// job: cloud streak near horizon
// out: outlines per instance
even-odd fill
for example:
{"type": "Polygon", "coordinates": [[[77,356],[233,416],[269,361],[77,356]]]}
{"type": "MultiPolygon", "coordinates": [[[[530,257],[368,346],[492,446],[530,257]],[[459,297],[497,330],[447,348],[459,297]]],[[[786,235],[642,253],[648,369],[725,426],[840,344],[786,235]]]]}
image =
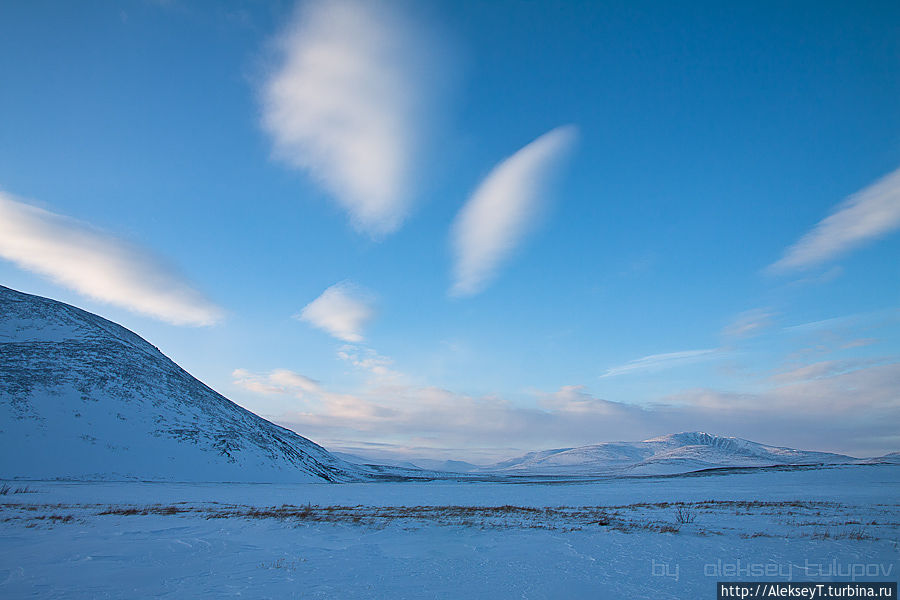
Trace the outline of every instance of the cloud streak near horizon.
{"type": "Polygon", "coordinates": [[[308,394],[320,393],[322,389],[318,382],[288,369],[276,369],[264,374],[255,373],[239,368],[232,372],[233,384],[253,392],[265,395],[280,394],[286,394],[301,398],[308,394]]]}
{"type": "Polygon", "coordinates": [[[22,268],[48,278],[54,282],[92,299],[114,305],[177,325],[211,325],[224,318],[224,311],[205,297],[173,269],[147,251],[82,222],[32,206],[0,191],[0,256],[22,268]]]}
{"type": "Polygon", "coordinates": [[[436,53],[425,43],[420,24],[413,25],[391,5],[357,0],[337,0],[333,2],[313,1],[302,4],[278,41],[279,61],[262,90],[263,126],[272,138],[275,156],[293,167],[306,171],[332,195],[349,216],[355,229],[377,236],[398,230],[409,209],[415,159],[419,150],[429,102],[428,83],[438,71],[436,53]]]}
{"type": "Polygon", "coordinates": [[[783,257],[768,267],[769,272],[778,273],[808,268],[832,259],[900,228],[900,168],[849,197],[836,207],[832,213],[786,250],[783,257]]]}
{"type": "MultiPolygon", "coordinates": [[[[580,385],[566,385],[553,392],[535,392],[536,405],[528,408],[494,395],[472,396],[433,386],[395,385],[368,386],[351,393],[338,393],[323,389],[304,395],[304,404],[288,406],[271,419],[313,439],[352,440],[414,444],[444,453],[444,458],[469,459],[465,446],[491,444],[496,448],[515,446],[527,450],[594,444],[603,441],[634,441],[681,431],[703,430],[778,445],[790,437],[797,448],[865,454],[894,450],[900,440],[894,427],[900,408],[895,391],[900,380],[900,363],[867,366],[861,363],[854,368],[828,369],[815,365],[761,392],[740,394],[705,388],[689,389],[640,405],[597,398],[580,385]],[[829,445],[839,438],[843,446],[829,445]],[[443,449],[457,447],[450,455],[443,449]]],[[[253,389],[260,394],[290,394],[290,390],[253,389]]]]}
{"type": "Polygon", "coordinates": [[[481,292],[524,239],[534,228],[542,213],[549,180],[577,139],[577,128],[571,124],[552,130],[536,139],[496,166],[481,183],[458,214],[452,227],[451,241],[454,255],[453,282],[450,292],[452,296],[471,296],[481,292]]]}

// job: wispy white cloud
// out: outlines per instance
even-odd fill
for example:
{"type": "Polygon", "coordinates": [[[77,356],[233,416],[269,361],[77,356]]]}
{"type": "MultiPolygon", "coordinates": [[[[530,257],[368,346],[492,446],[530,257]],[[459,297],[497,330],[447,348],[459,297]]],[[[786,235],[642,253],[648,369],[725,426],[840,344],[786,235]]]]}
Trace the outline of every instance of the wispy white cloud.
{"type": "Polygon", "coordinates": [[[607,369],[600,377],[604,378],[639,372],[661,370],[710,358],[719,351],[715,349],[699,349],[650,355],[607,369]]]}
{"type": "Polygon", "coordinates": [[[373,318],[375,313],[372,303],[372,294],[360,287],[345,281],[334,285],[325,290],[321,295],[303,308],[296,318],[324,331],[341,340],[349,342],[359,342],[363,340],[363,328],[373,318]]]}
{"type": "Polygon", "coordinates": [[[634,406],[629,407],[620,403],[597,398],[590,394],[584,386],[576,385],[567,385],[560,388],[555,392],[547,394],[540,394],[539,406],[549,411],[564,414],[580,414],[598,416],[606,416],[616,418],[624,417],[624,413],[638,411],[638,407],[634,406]]]}
{"type": "Polygon", "coordinates": [[[843,350],[858,348],[872,345],[878,343],[879,340],[875,338],[858,338],[846,342],[839,347],[843,350]]]}
{"type": "Polygon", "coordinates": [[[822,263],[900,228],[900,168],[853,195],[837,206],[832,214],[821,221],[809,232],[787,249],[783,257],[768,267],[773,273],[806,268],[822,263]]]}
{"type": "Polygon", "coordinates": [[[398,12],[395,4],[358,0],[310,1],[300,5],[294,18],[278,40],[279,60],[262,89],[263,126],[273,139],[275,155],[292,166],[308,171],[347,211],[355,228],[378,236],[398,229],[408,211],[414,165],[425,126],[428,99],[427,82],[437,70],[437,55],[424,40],[421,24],[414,24],[398,12]]]}
{"type": "Polygon", "coordinates": [[[879,415],[895,427],[900,421],[900,396],[896,393],[900,382],[900,362],[870,366],[874,361],[826,361],[808,365],[774,376],[773,380],[783,383],[763,392],[738,394],[706,389],[689,390],[672,395],[668,399],[682,406],[689,406],[707,411],[731,412],[734,416],[740,413],[778,415],[785,419],[803,417],[813,421],[831,421],[833,425],[841,425],[840,420],[846,418],[858,421],[870,419],[875,415],[879,415]]]}
{"type": "Polygon", "coordinates": [[[771,327],[773,321],[774,313],[768,310],[762,309],[753,309],[744,312],[737,316],[735,320],[724,328],[722,332],[725,336],[733,338],[742,338],[754,336],[771,327]]]}
{"type": "Polygon", "coordinates": [[[225,312],[201,294],[173,269],[147,251],[74,219],[47,211],[23,202],[6,193],[0,192],[0,256],[24,269],[34,272],[92,299],[112,304],[177,325],[211,325],[222,319],[225,312]]]}
{"type": "Polygon", "coordinates": [[[397,381],[404,378],[404,375],[392,369],[393,359],[380,354],[372,348],[349,345],[345,345],[337,353],[338,358],[372,375],[374,381],[384,382],[389,381],[397,381]]]}
{"type": "Polygon", "coordinates": [[[849,314],[816,321],[803,323],[785,327],[784,331],[790,333],[805,333],[846,331],[876,328],[900,322],[900,308],[887,308],[873,311],[849,314]]]}
{"type": "Polygon", "coordinates": [[[316,394],[322,391],[320,384],[316,381],[288,369],[276,369],[266,373],[254,373],[244,369],[235,369],[232,373],[233,383],[252,392],[268,395],[277,394],[286,394],[301,397],[307,394],[316,394]]]}
{"type": "Polygon", "coordinates": [[[844,275],[845,271],[844,267],[840,265],[834,265],[829,268],[820,272],[813,271],[804,276],[793,279],[786,285],[791,288],[797,288],[829,284],[835,281],[844,275]]]}
{"type": "Polygon", "coordinates": [[[770,380],[781,383],[787,383],[811,381],[851,372],[863,368],[875,365],[882,361],[874,359],[844,359],[842,360],[829,360],[800,365],[773,374],[770,380]]]}
{"type": "Polygon", "coordinates": [[[577,136],[577,128],[569,125],[554,129],[538,138],[496,166],[476,190],[456,217],[452,231],[452,243],[455,261],[453,271],[452,296],[470,296],[480,292],[530,231],[534,228],[543,207],[548,180],[566,153],[573,145],[577,136]]]}

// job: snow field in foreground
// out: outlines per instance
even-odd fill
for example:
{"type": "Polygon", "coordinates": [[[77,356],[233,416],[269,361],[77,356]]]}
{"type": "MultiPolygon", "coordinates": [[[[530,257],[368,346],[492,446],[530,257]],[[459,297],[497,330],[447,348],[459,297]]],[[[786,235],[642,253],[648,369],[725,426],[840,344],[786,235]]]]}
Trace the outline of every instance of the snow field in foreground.
{"type": "Polygon", "coordinates": [[[0,496],[0,598],[241,597],[264,598],[713,598],[718,580],[897,580],[900,521],[900,467],[884,465],[716,476],[619,480],[575,484],[399,483],[270,485],[14,482],[10,487],[30,490],[0,496]]]}

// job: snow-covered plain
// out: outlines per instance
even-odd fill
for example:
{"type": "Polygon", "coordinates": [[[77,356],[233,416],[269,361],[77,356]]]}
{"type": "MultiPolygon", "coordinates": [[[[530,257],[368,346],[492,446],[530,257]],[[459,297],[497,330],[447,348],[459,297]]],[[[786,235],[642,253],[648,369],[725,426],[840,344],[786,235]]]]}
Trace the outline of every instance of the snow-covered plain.
{"type": "Polygon", "coordinates": [[[900,466],[883,464],[764,470],[686,476],[504,483],[466,481],[263,484],[226,484],[111,482],[10,482],[10,492],[0,497],[0,598],[250,597],[267,598],[714,598],[717,580],[897,580],[900,567],[900,466]],[[678,511],[688,518],[693,523],[679,523],[678,511]]]}

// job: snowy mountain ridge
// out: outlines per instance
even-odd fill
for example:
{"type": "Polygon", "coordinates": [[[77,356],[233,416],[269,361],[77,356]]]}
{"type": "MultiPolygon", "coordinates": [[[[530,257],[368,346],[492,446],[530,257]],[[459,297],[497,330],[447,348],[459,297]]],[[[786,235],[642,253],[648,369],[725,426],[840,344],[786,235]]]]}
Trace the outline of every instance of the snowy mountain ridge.
{"type": "Polygon", "coordinates": [[[103,318],[61,302],[26,294],[0,286],[0,478],[43,479],[129,479],[182,481],[342,481],[366,478],[365,471],[331,455],[323,448],[240,407],[191,376],[144,339],[125,328],[103,318]]]}
{"type": "Polygon", "coordinates": [[[357,454],[334,452],[339,457],[360,465],[382,465],[410,470],[418,469],[433,473],[455,474],[476,478],[519,477],[595,477],[673,475],[713,469],[806,466],[896,464],[900,461],[900,453],[892,453],[881,457],[859,458],[834,453],[799,450],[785,447],[767,445],[740,438],[721,436],[698,431],[664,435],[637,442],[611,442],[582,446],[534,451],[493,464],[479,465],[453,460],[425,459],[400,453],[372,453],[360,448],[357,454]]]}
{"type": "Polygon", "coordinates": [[[702,432],[683,432],[658,437],[638,442],[610,442],[574,448],[565,448],[533,452],[483,468],[478,471],[510,474],[545,475],[624,475],[681,473],[719,467],[753,467],[783,465],[842,464],[858,463],[859,459],[839,454],[798,450],[784,447],[770,446],[739,438],[718,436],[702,432]]]}

